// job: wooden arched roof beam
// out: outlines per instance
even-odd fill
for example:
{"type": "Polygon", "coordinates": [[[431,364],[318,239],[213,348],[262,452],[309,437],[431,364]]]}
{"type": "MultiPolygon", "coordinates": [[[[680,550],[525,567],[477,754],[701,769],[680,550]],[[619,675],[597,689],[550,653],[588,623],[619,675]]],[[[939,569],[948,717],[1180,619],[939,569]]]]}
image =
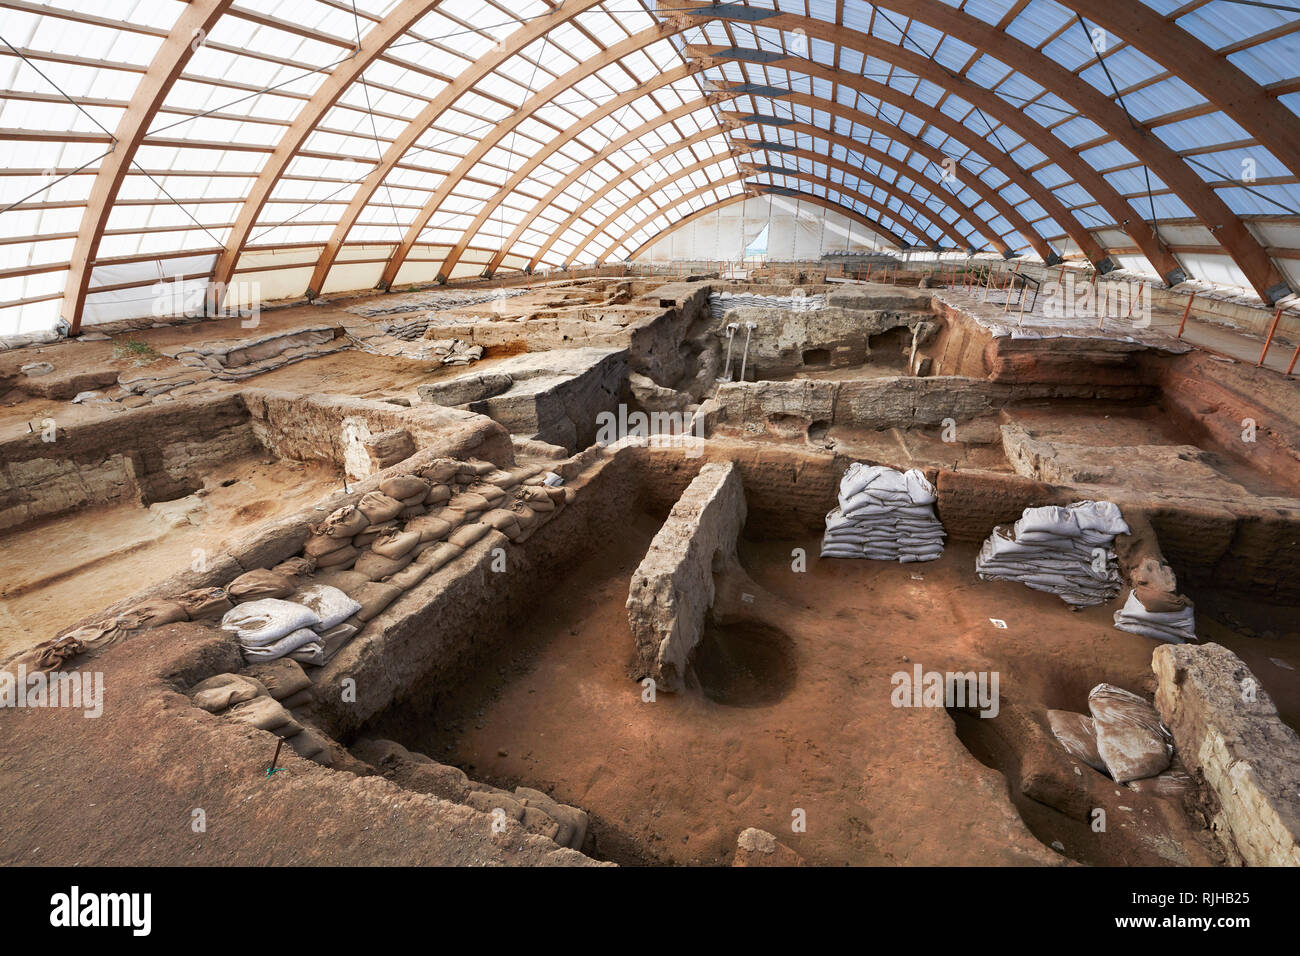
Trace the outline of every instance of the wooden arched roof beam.
{"type": "MultiPolygon", "coordinates": [[[[1294,113],[1225,57],[1176,24],[1174,15],[1165,17],[1145,4],[1136,2],[1098,3],[1094,0],[1056,0],[1130,44],[1201,94],[1213,105],[1233,119],[1294,174],[1300,177],[1300,126],[1294,113]]],[[[900,8],[905,10],[913,5],[902,1],[900,8]]]]}
{"type": "MultiPolygon", "coordinates": [[[[649,120],[615,140],[609,142],[599,151],[571,171],[540,199],[521,220],[490,261],[484,273],[489,276],[494,274],[510,251],[537,218],[541,214],[600,163],[607,161],[645,136],[664,126],[708,107],[704,101],[690,101],[669,112],[649,120]]],[[[600,183],[601,188],[607,189],[623,181],[648,164],[662,161],[679,151],[725,133],[725,128],[721,125],[704,128],[685,139],[669,145],[623,171],[616,179],[600,183]]],[[[548,249],[555,236],[566,228],[584,211],[600,198],[600,190],[592,190],[590,195],[558,230],[553,230],[544,248],[548,249]]],[[[525,270],[530,271],[536,268],[541,256],[535,255],[525,270]]]]}
{"type": "MultiPolygon", "coordinates": [[[[969,240],[914,197],[908,195],[846,163],[807,150],[798,150],[782,155],[799,156],[844,171],[883,190],[949,236],[960,249],[969,247],[969,240]]],[[[669,179],[659,181],[627,201],[584,236],[576,246],[569,262],[595,241],[596,237],[605,232],[619,219],[645,200],[650,199],[679,179],[717,164],[731,154],[719,155],[677,171],[669,179]]],[[[853,197],[893,218],[904,221],[900,214],[849,187],[794,168],[777,170],[759,169],[757,173],[746,163],[741,162],[742,179],[754,175],[779,175],[797,177],[823,184],[828,188],[853,197]]],[[[938,243],[927,233],[923,233],[918,224],[912,223],[920,237],[933,247],[938,243]]]]}
{"type": "MultiPolygon", "coordinates": [[[[934,187],[933,181],[923,173],[898,158],[858,140],[808,124],[796,122],[782,122],[777,128],[820,139],[867,157],[917,181],[977,225],[986,236],[995,237],[999,234],[983,219],[958,199],[953,191],[934,187]]],[[[1013,230],[1021,235],[1045,262],[1055,261],[1056,252],[1038,230],[996,189],[971,171],[972,175],[958,177],[958,187],[968,187],[1009,222],[1013,230]]],[[[923,140],[870,114],[866,114],[830,101],[816,101],[822,103],[816,109],[847,120],[861,126],[878,131],[942,168],[945,161],[957,161],[923,140]]],[[[761,117],[756,119],[738,114],[721,113],[722,120],[740,127],[751,125],[767,125],[761,117]]],[[[798,102],[799,93],[782,99],[789,102],[798,102]]]]}
{"type": "MultiPolygon", "coordinates": [[[[523,107],[503,120],[480,140],[442,181],[417,215],[382,273],[379,285],[386,290],[394,282],[407,256],[434,215],[459,184],[481,160],[527,118],[585,78],[634,51],[661,39],[658,29],[651,29],[613,46],[600,58],[580,64],[528,100],[523,107]],[[608,62],[595,64],[607,55],[608,62]]],[[[688,78],[702,70],[698,65],[687,64],[659,74],[648,82],[635,86],[593,109],[535,153],[511,176],[491,200],[485,202],[466,233],[451,251],[440,270],[439,282],[449,278],[471,237],[485,222],[498,203],[509,196],[543,162],[576,136],[650,93],[688,78]]],[[[697,102],[697,109],[730,98],[730,94],[712,94],[697,102]]]]}
{"type": "Polygon", "coordinates": [[[426,130],[431,126],[458,100],[473,89],[488,75],[556,27],[599,5],[603,0],[567,0],[550,12],[529,21],[479,58],[436,96],[414,117],[388,147],[374,169],[361,182],[327,242],[315,268],[308,292],[313,295],[318,292],[344,241],[358,218],[392,170],[426,130]]]}
{"type": "MultiPolygon", "coordinates": [[[[1244,223],[1185,161],[1149,131],[1133,125],[1120,105],[1031,46],[989,24],[938,0],[905,0],[903,13],[997,58],[1072,105],[1107,132],[1158,175],[1209,228],[1258,293],[1269,303],[1291,293],[1282,274],[1244,223]]],[[[805,15],[783,13],[761,20],[764,28],[803,32],[810,37],[852,48],[890,62],[952,92],[998,118],[1059,164],[1115,218],[1115,222],[1133,239],[1162,277],[1169,279],[1180,265],[1152,228],[1108,182],[1062,142],[1021,111],[1011,107],[1018,118],[1009,118],[1007,101],[963,77],[953,77],[930,58],[853,29],[805,15]],[[1073,158],[1069,166],[1058,157],[1063,155],[1073,158]],[[1025,133],[1022,123],[1035,132],[1025,133]]],[[[735,20],[739,5],[717,7],[684,2],[679,7],[708,7],[706,19],[735,20]]],[[[813,61],[791,56],[796,61],[818,67],[813,61]]]]}
{"type": "MultiPolygon", "coordinates": [[[[751,174],[741,173],[708,184],[670,201],[667,206],[657,209],[627,229],[596,257],[597,264],[602,264],[613,251],[626,244],[629,238],[666,212],[722,186],[744,181],[751,174]]],[[[824,187],[852,198],[890,218],[900,220],[898,214],[881,203],[813,174],[793,169],[779,175],[824,187]]],[[[657,184],[654,188],[643,192],[589,235],[575,250],[575,254],[593,244],[597,236],[611,225],[617,217],[662,189],[665,184],[657,184]]],[[[903,236],[876,223],[871,228],[891,239],[899,247],[915,246],[903,236]]],[[[916,230],[917,238],[933,247],[933,241],[916,230]]],[[[772,189],[771,184],[752,184],[762,191],[772,189]]],[[[850,210],[847,206],[829,201],[839,210],[850,210]]]]}
{"type": "MultiPolygon", "coordinates": [[[[731,205],[751,199],[756,195],[768,195],[768,189],[758,185],[753,194],[739,194],[708,205],[678,220],[641,243],[627,258],[632,262],[649,247],[676,231],[690,224],[731,205]]],[[[856,211],[814,194],[801,192],[791,198],[821,206],[856,222],[881,238],[889,238],[900,249],[905,243],[891,231],[856,211]]]]}
{"type": "Polygon", "coordinates": [[[339,64],[325,79],[298,113],[263,166],[241,206],[222,253],[218,256],[211,282],[214,304],[218,306],[235,271],[239,258],[266,203],[291,163],[311,134],[347,90],[386,49],[413,27],[443,0],[404,0],[365,34],[355,55],[339,64]]]}
{"type": "Polygon", "coordinates": [[[83,212],[66,279],[61,312],[73,335],[79,332],[95,258],[117,195],[139,147],[172,87],[206,36],[232,4],[234,0],[192,0],[181,12],[141,78],[114,132],[112,151],[101,160],[83,212]]]}
{"type": "MultiPolygon", "coordinates": [[[[1081,158],[1029,117],[993,93],[964,82],[953,92],[1015,132],[1058,165],[1097,201],[1134,241],[1162,277],[1182,268],[1170,251],[1160,244],[1152,229],[1117,191],[1081,158]]],[[[799,57],[785,56],[762,65],[802,74],[862,92],[871,97],[888,102],[947,132],[955,128],[969,129],[965,124],[936,109],[922,109],[923,102],[894,88],[852,73],[799,57]]],[[[869,38],[852,43],[855,49],[861,44],[869,54],[892,63],[908,72],[942,86],[955,82],[933,61],[888,43],[869,38]]],[[[727,54],[724,47],[700,46],[690,48],[710,62],[744,62],[727,54]]],[[[1043,207],[1059,222],[1072,215],[1052,196],[1055,207],[1043,207]]],[[[842,42],[847,46],[849,30],[841,30],[842,42]]],[[[1010,165],[1015,164],[1009,155],[1003,154],[1010,165]]]]}
{"type": "MultiPolygon", "coordinates": [[[[1008,177],[1008,184],[1018,186],[1057,223],[1090,261],[1095,263],[1105,258],[1106,254],[1095,236],[1043,184],[1010,160],[1006,164],[997,166],[999,172],[1008,177]]],[[[992,151],[986,140],[957,120],[894,89],[877,84],[867,90],[868,94],[892,103],[980,155],[985,157],[992,151]]],[[[777,102],[798,105],[825,112],[892,136],[902,133],[900,128],[866,112],[805,93],[792,92],[781,97],[777,102]]],[[[973,170],[966,170],[970,176],[962,176],[962,182],[973,185],[978,182],[998,195],[999,201],[992,204],[1001,211],[1010,204],[998,190],[984,182],[973,170]]],[[[1017,219],[1008,219],[1015,225],[1018,220],[1023,222],[1023,216],[1017,213],[1017,219]]],[[[871,82],[859,78],[860,85],[871,82]]],[[[998,150],[996,156],[1006,156],[998,150]]]]}

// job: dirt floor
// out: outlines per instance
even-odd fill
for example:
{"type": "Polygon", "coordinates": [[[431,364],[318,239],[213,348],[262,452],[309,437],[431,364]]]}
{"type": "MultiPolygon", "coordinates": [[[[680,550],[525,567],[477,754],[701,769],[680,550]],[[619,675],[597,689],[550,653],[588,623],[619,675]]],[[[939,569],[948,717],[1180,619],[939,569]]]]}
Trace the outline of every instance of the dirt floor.
{"type": "Polygon", "coordinates": [[[136,504],[103,507],[50,519],[4,536],[0,557],[0,659],[49,639],[59,630],[131,594],[170,576],[198,559],[197,552],[220,553],[231,538],[250,535],[258,525],[275,518],[306,510],[338,486],[338,471],[323,464],[278,459],[268,456],[212,463],[203,488],[187,498],[146,507],[136,504]]]}
{"type": "MultiPolygon", "coordinates": [[[[1110,797],[1122,839],[1099,840],[1086,823],[1024,798],[992,762],[982,729],[965,744],[946,710],[893,708],[891,676],[918,663],[938,671],[999,670],[1002,700],[1040,714],[1049,707],[1086,712],[1087,690],[1104,680],[1149,694],[1153,641],[1113,629],[1108,606],[1073,614],[1059,599],[1009,583],[979,582],[973,572],[974,548],[957,545],[935,564],[915,565],[818,559],[817,539],[744,544],[741,558],[784,628],[760,634],[755,655],[753,627],[726,628],[725,641],[707,646],[697,670],[707,689],[642,701],[642,687],[626,676],[631,642],[624,605],[629,580],[659,522],[643,515],[628,525],[628,535],[574,568],[569,583],[542,600],[510,657],[438,703],[436,721],[402,742],[495,784],[536,786],[591,813],[598,857],[623,863],[726,864],[739,831],[752,825],[775,833],[811,863],[825,865],[1038,863],[1071,859],[1098,864],[1208,863],[1214,858],[1199,824],[1173,802],[1116,786],[1094,771],[1090,787],[1110,797]],[[791,572],[794,547],[808,550],[809,573],[791,572]],[[1016,797],[1036,842],[1015,817],[1008,794],[1016,797]],[[806,813],[807,832],[792,832],[793,813],[806,813]],[[1042,845],[1062,844],[1064,855],[1042,845]]],[[[957,719],[1000,727],[1002,721],[961,715],[957,719]]]]}

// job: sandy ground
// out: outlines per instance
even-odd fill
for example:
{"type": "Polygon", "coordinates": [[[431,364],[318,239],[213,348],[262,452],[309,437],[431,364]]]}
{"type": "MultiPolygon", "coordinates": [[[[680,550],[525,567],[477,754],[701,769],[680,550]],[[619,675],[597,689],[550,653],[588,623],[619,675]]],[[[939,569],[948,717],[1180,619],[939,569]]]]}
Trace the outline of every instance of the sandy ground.
{"type": "Polygon", "coordinates": [[[816,541],[745,543],[741,558],[762,589],[757,598],[794,607],[776,615],[788,625],[794,674],[788,689],[765,670],[780,653],[756,662],[741,682],[764,684],[776,700],[753,706],[726,706],[696,691],[645,702],[625,671],[631,645],[624,605],[630,577],[657,523],[642,516],[621,541],[574,569],[569,584],[542,601],[510,658],[442,702],[434,724],[404,743],[496,784],[537,786],[592,813],[597,855],[624,863],[720,864],[729,861],[737,833],[750,825],[770,830],[812,863],[827,865],[900,864],[992,864],[1067,861],[1043,845],[1059,839],[1074,860],[1115,864],[1206,863],[1210,858],[1198,841],[1199,827],[1169,802],[1113,787],[1121,839],[1093,839],[1086,824],[1035,803],[1026,819],[1040,844],[1021,826],[1008,798],[1008,780],[966,748],[946,710],[894,708],[890,703],[891,675],[920,662],[928,670],[998,669],[1002,697],[1042,711],[1050,707],[1086,711],[1087,690],[1103,680],[1150,693],[1152,641],[1113,630],[1108,607],[1073,613],[1056,598],[1012,584],[979,582],[973,573],[973,548],[956,546],[940,561],[922,566],[818,559],[816,541]],[[792,547],[808,548],[810,572],[796,575],[790,565],[792,547]],[[807,833],[792,832],[795,811],[806,812],[807,833]],[[1008,622],[1006,631],[991,625],[993,616],[1008,622]]]}

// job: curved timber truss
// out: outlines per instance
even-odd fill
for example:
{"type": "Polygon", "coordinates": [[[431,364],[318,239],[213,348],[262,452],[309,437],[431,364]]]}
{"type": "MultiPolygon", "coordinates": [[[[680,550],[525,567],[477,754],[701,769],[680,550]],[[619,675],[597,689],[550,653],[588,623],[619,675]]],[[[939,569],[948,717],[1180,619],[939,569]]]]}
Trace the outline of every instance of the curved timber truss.
{"type": "MultiPolygon", "coordinates": [[[[757,193],[788,193],[837,211],[897,245],[1038,256],[1049,263],[1080,255],[1101,271],[1140,262],[1172,286],[1189,276],[1189,259],[1214,255],[1270,304],[1291,294],[1300,253],[1265,239],[1258,220],[1300,221],[1300,120],[1282,99],[1300,92],[1296,76],[1251,78],[1245,53],[1296,51],[1300,25],[1267,21],[1248,40],[1212,47],[1197,35],[1196,3],[1169,14],[1138,0],[1019,0],[997,17],[963,0],[894,0],[880,4],[828,3],[834,18],[812,15],[805,3],[707,3],[667,0],[638,12],[600,0],[554,0],[536,16],[509,15],[487,0],[377,2],[285,0],[260,13],[225,0],[190,0],[170,26],[119,21],[23,0],[0,1],[30,32],[1,52],[53,85],[93,66],[71,52],[42,48],[41,21],[149,38],[148,61],[93,63],[96,75],[137,76],[129,101],[38,88],[6,90],[3,99],[84,113],[60,133],[0,128],[0,137],[22,144],[62,144],[48,174],[70,198],[39,190],[4,209],[36,216],[32,235],[0,241],[0,254],[39,234],[43,217],[80,208],[77,232],[51,230],[71,251],[18,264],[0,258],[0,285],[60,276],[62,290],[0,297],[3,309],[54,300],[75,333],[90,298],[109,288],[110,267],[208,257],[209,269],[184,276],[207,281],[213,307],[238,275],[289,268],[316,297],[343,269],[369,268],[376,286],[635,256],[658,236],[757,193]],[[1266,166],[1259,179],[1229,175],[1242,156],[1266,166]],[[1189,145],[1186,129],[1238,130],[1189,145]]],[[[27,168],[6,173],[17,195],[27,168]]]]}

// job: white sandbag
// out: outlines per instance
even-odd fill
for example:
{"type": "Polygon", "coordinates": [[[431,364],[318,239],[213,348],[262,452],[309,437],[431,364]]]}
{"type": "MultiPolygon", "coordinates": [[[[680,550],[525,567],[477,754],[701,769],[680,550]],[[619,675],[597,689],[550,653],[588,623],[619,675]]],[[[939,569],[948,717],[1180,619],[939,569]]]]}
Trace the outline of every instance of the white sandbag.
{"type": "Polygon", "coordinates": [[[1171,740],[1152,705],[1137,695],[1112,685],[1102,683],[1096,686],[1089,694],[1089,708],[1093,718],[1099,754],[1112,778],[1119,783],[1156,776],[1169,767],[1173,751],[1171,740]]]}
{"type": "Polygon", "coordinates": [[[292,659],[301,663],[317,667],[322,667],[326,664],[328,659],[323,644],[319,641],[311,641],[303,645],[287,655],[292,659]]]}
{"type": "Polygon", "coordinates": [[[340,589],[326,584],[313,584],[298,591],[292,596],[292,600],[307,607],[316,613],[319,619],[314,628],[317,632],[324,632],[349,619],[360,609],[361,605],[340,589]]]}
{"type": "Polygon", "coordinates": [[[234,608],[223,616],[221,625],[224,630],[235,632],[244,648],[269,645],[300,629],[313,627],[319,623],[319,616],[309,608],[297,603],[279,599],[262,599],[242,604],[234,608]]]}
{"type": "Polygon", "coordinates": [[[243,646],[243,652],[246,659],[251,662],[261,662],[275,660],[288,656],[305,645],[318,641],[319,637],[311,628],[301,628],[269,644],[256,646],[243,646]]]}

